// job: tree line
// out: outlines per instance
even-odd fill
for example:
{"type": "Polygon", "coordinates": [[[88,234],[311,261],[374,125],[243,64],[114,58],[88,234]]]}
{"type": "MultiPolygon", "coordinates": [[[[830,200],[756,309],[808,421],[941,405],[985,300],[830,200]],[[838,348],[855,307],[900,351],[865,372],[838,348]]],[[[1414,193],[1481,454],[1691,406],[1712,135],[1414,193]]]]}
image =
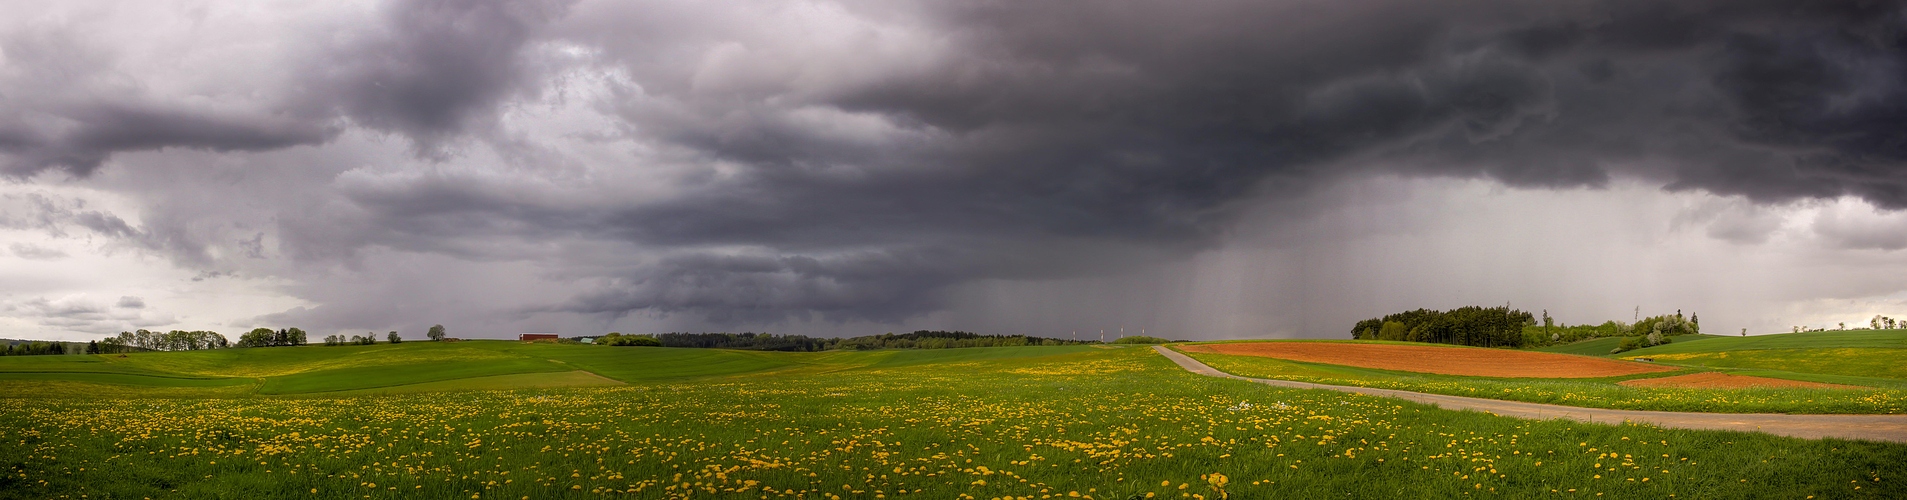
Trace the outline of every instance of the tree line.
{"type": "Polygon", "coordinates": [[[1355,324],[1352,333],[1353,339],[1426,342],[1485,347],[1522,347],[1526,342],[1524,327],[1535,324],[1535,318],[1531,313],[1503,306],[1491,307],[1466,306],[1448,311],[1417,309],[1360,321],[1355,324]]]}
{"type": "Polygon", "coordinates": [[[1616,352],[1669,343],[1674,336],[1701,334],[1699,315],[1684,316],[1682,312],[1639,318],[1634,322],[1608,321],[1592,325],[1567,325],[1554,321],[1546,310],[1542,312],[1540,323],[1531,313],[1506,306],[1489,308],[1470,306],[1447,311],[1418,309],[1360,321],[1353,326],[1352,335],[1354,339],[1430,342],[1487,347],[1533,347],[1564,344],[1599,338],[1626,337],[1616,352]]]}
{"type": "Polygon", "coordinates": [[[627,335],[615,332],[596,339],[596,343],[605,345],[678,347],[809,352],[833,350],[921,349],[980,347],[1066,345],[1098,344],[1098,341],[1078,341],[1018,335],[986,335],[960,331],[940,331],[920,330],[908,333],[895,333],[843,338],[829,338],[749,332],[739,333],[683,333],[677,332],[642,335],[627,335]]]}
{"type": "Polygon", "coordinates": [[[212,331],[190,331],[176,330],[165,332],[158,332],[140,329],[132,332],[122,332],[114,337],[109,337],[90,344],[88,349],[89,353],[121,353],[133,351],[148,351],[161,350],[168,351],[214,349],[230,347],[228,339],[222,335],[212,331]]]}
{"type": "Polygon", "coordinates": [[[1668,343],[1673,336],[1701,334],[1699,315],[1684,316],[1680,310],[1675,313],[1641,318],[1633,323],[1609,320],[1595,325],[1567,325],[1557,324],[1549,319],[1546,311],[1542,325],[1525,326],[1526,347],[1566,344],[1598,338],[1629,337],[1619,351],[1668,343]]]}
{"type": "Polygon", "coordinates": [[[0,356],[54,355],[67,354],[71,349],[67,343],[54,341],[27,341],[23,340],[17,341],[8,339],[4,339],[5,346],[0,348],[0,356]]]}
{"type": "Polygon", "coordinates": [[[265,347],[298,346],[307,344],[307,332],[295,327],[284,329],[274,330],[267,328],[256,328],[242,335],[236,345],[238,347],[265,347]]]}

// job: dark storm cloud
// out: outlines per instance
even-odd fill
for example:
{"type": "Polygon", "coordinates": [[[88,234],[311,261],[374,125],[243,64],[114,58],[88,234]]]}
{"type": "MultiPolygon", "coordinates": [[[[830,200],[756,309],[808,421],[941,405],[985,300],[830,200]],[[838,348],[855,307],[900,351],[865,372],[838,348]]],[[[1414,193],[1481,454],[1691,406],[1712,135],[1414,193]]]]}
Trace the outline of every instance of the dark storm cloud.
{"type": "Polygon", "coordinates": [[[410,138],[420,154],[441,155],[442,142],[473,130],[487,128],[505,99],[538,84],[541,76],[525,54],[526,45],[545,23],[564,14],[569,0],[531,1],[477,1],[397,0],[384,5],[383,24],[336,49],[311,69],[324,84],[315,97],[320,105],[336,105],[357,124],[379,130],[398,133],[410,138]]]}
{"type": "MultiPolygon", "coordinates": [[[[1346,176],[1389,171],[1413,175],[1489,177],[1514,186],[1603,186],[1616,174],[1658,179],[1675,189],[1697,189],[1767,201],[1852,195],[1895,208],[1907,173],[1902,167],[1902,9],[1894,3],[1818,2],[1614,2],[1558,4],[1378,2],[1127,2],[1092,5],[1033,3],[929,4],[920,15],[956,48],[929,57],[930,63],[821,91],[751,75],[694,75],[652,71],[650,53],[615,53],[647,93],[615,103],[617,112],[645,133],[751,168],[742,175],[676,200],[631,208],[605,222],[634,241],[668,246],[765,245],[790,258],[850,245],[899,245],[930,238],[955,246],[1075,237],[1198,250],[1223,235],[1239,203],[1265,191],[1302,190],[1346,176]],[[884,142],[846,142],[796,115],[815,107],[881,117],[894,127],[884,142]]],[[[737,297],[776,287],[757,272],[671,261],[645,273],[688,268],[693,280],[632,275],[611,290],[579,299],[579,311],[665,310],[679,303],[649,289],[722,289],[737,297]]],[[[1019,278],[1019,271],[982,257],[964,266],[956,279],[914,281],[902,273],[868,288],[899,282],[930,288],[977,278],[1019,278]]],[[[933,301],[895,301],[901,316],[933,310],[933,301]]],[[[750,47],[765,65],[781,54],[772,47],[750,47]]],[[[1053,252],[1033,258],[1058,263],[1069,256],[1053,252]]],[[[785,274],[820,279],[830,270],[785,274]]]]}
{"type": "Polygon", "coordinates": [[[325,121],[278,112],[236,111],[201,105],[162,103],[142,93],[142,84],[114,71],[115,60],[101,49],[85,46],[81,34],[54,30],[0,37],[8,78],[0,78],[0,153],[0,173],[14,177],[27,177],[49,169],[61,169],[81,178],[92,174],[108,158],[117,153],[172,148],[197,149],[223,152],[268,150],[324,142],[338,131],[325,121]]]}
{"type": "Polygon", "coordinates": [[[33,137],[22,134],[10,139],[0,138],[0,150],[14,155],[14,161],[7,165],[6,173],[22,176],[53,168],[64,169],[78,176],[90,175],[106,158],[116,153],[172,147],[218,151],[257,151],[324,142],[336,131],[328,127],[268,117],[227,117],[194,111],[158,109],[153,107],[105,104],[68,110],[63,116],[78,123],[72,130],[55,137],[33,137]]]}
{"type": "Polygon", "coordinates": [[[560,310],[583,313],[621,315],[636,311],[695,314],[719,324],[823,320],[839,321],[856,320],[899,322],[920,311],[933,309],[941,305],[943,289],[967,278],[971,271],[959,268],[958,257],[947,251],[908,249],[827,258],[762,256],[691,255],[667,258],[639,274],[618,278],[609,288],[577,297],[560,310]]]}
{"type": "MultiPolygon", "coordinates": [[[[0,148],[16,178],[59,167],[85,176],[117,152],[152,150],[264,151],[339,140],[352,126],[405,138],[420,161],[348,172],[359,158],[313,160],[305,166],[331,182],[322,192],[274,191],[271,243],[254,229],[222,236],[188,212],[143,214],[137,227],[102,211],[69,210],[59,221],[168,252],[190,266],[215,261],[208,242],[240,241],[232,254],[259,258],[272,250],[299,263],[352,262],[372,247],[476,261],[544,261],[553,276],[603,285],[559,304],[533,309],[606,315],[686,314],[726,323],[795,320],[898,321],[943,309],[951,289],[970,283],[1107,275],[1186,257],[1223,243],[1244,209],[1267,198],[1303,199],[1336,182],[1375,175],[1484,178],[1523,188],[1602,187],[1621,177],[1769,203],[1853,195],[1884,207],[1907,208],[1907,13],[1899,3],[1780,0],[1679,2],[1624,0],[1559,2],[1251,1],[733,3],[395,0],[315,41],[312,55],[276,68],[299,77],[246,110],[159,105],[131,90],[41,106],[0,95],[0,107],[63,120],[0,119],[0,148]],[[566,98],[589,100],[600,126],[568,136],[625,148],[626,156],[544,141],[510,111],[566,98]],[[616,251],[583,252],[584,244],[612,245],[616,251]]],[[[111,65],[83,50],[29,37],[6,47],[8,66],[96,72],[111,65]]],[[[1753,245],[1775,231],[1766,219],[1704,218],[1715,237],[1753,245]]],[[[1892,249],[1892,240],[1861,237],[1848,244],[1892,249]]]]}
{"type": "Polygon", "coordinates": [[[64,32],[41,32],[0,40],[7,64],[19,74],[61,75],[57,78],[27,80],[20,88],[0,88],[0,110],[10,111],[11,117],[0,117],[0,152],[8,157],[1,172],[18,178],[57,168],[85,178],[116,153],[173,148],[219,151],[263,151],[328,142],[340,132],[339,115],[370,129],[400,134],[410,139],[419,153],[445,159],[444,142],[490,125],[504,99],[537,83],[539,68],[529,67],[522,53],[536,28],[562,13],[567,2],[455,2],[432,0],[404,0],[386,4],[382,22],[332,35],[344,41],[325,47],[310,60],[286,64],[302,75],[292,89],[271,89],[278,95],[256,109],[232,111],[161,105],[140,90],[146,85],[114,73],[114,55],[73,40],[84,35],[64,32]],[[67,122],[48,124],[45,115],[67,122]]]}

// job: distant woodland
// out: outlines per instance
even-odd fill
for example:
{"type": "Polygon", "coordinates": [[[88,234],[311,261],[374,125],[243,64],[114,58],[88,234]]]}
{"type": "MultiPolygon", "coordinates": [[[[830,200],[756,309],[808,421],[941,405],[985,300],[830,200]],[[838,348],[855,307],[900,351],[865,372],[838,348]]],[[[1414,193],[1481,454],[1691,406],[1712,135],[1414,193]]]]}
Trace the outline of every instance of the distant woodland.
{"type": "Polygon", "coordinates": [[[1417,309],[1360,321],[1353,328],[1353,339],[1425,342],[1487,347],[1522,347],[1526,342],[1523,332],[1525,325],[1534,324],[1535,319],[1530,313],[1505,307],[1486,307],[1469,306],[1447,311],[1417,309]]]}
{"type": "Polygon", "coordinates": [[[1682,313],[1641,318],[1633,323],[1609,321],[1596,325],[1563,325],[1556,322],[1544,311],[1539,322],[1536,315],[1504,306],[1490,307],[1469,306],[1447,311],[1419,309],[1356,322],[1352,330],[1353,339],[1425,342],[1485,347],[1535,347],[1570,343],[1597,338],[1629,337],[1617,350],[1623,350],[1669,343],[1672,336],[1700,334],[1699,316],[1684,317],[1682,313]]]}

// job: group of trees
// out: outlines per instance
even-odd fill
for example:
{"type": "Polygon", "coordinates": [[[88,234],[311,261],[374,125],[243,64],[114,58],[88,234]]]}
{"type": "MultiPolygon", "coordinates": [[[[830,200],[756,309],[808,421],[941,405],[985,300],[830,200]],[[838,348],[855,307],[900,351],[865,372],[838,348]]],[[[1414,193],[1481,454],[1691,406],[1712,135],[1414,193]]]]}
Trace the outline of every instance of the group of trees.
{"type": "Polygon", "coordinates": [[[1522,347],[1526,342],[1523,328],[1536,324],[1534,316],[1526,311],[1512,309],[1507,306],[1486,308],[1475,306],[1468,306],[1448,311],[1418,309],[1360,321],[1354,327],[1352,333],[1355,339],[1408,341],[1453,344],[1486,347],[1522,347]]]}
{"type": "Polygon", "coordinates": [[[116,336],[104,339],[89,346],[88,351],[95,353],[121,353],[131,351],[163,350],[168,351],[213,349],[231,347],[227,338],[215,332],[207,331],[189,331],[175,330],[163,333],[140,329],[132,332],[122,332],[116,336]]]}
{"type": "Polygon", "coordinates": [[[268,328],[256,328],[242,335],[236,345],[238,347],[261,347],[298,346],[307,344],[306,332],[298,328],[294,327],[275,331],[268,328]]]}
{"type": "MultiPolygon", "coordinates": [[[[1900,320],[1882,315],[1877,315],[1871,319],[1867,328],[1862,328],[1857,325],[1853,330],[1862,330],[1866,329],[1879,330],[1888,330],[1900,328],[1907,328],[1907,320],[1900,320]]],[[[1824,327],[1816,328],[1801,326],[1795,326],[1791,328],[1793,333],[1816,332],[1826,331],[1829,329],[1824,327]]],[[[1849,330],[1847,323],[1843,322],[1837,324],[1836,330],[1849,330]]]]}
{"type": "Polygon", "coordinates": [[[986,335],[957,331],[920,331],[898,334],[893,333],[847,338],[820,338],[801,335],[779,335],[768,333],[668,333],[644,335],[630,335],[611,333],[597,339],[596,344],[626,346],[648,346],[737,349],[810,352],[832,350],[917,349],[976,347],[1094,344],[1098,341],[1076,341],[1017,335],[986,335]]]}
{"type": "MultiPolygon", "coordinates": [[[[87,353],[120,353],[136,351],[167,350],[192,350],[234,347],[269,347],[306,345],[307,333],[299,328],[293,327],[282,329],[256,328],[240,336],[237,342],[230,342],[223,335],[209,331],[173,331],[161,333],[142,329],[132,332],[123,332],[116,336],[89,343],[85,349],[87,353]]],[[[361,336],[329,335],[324,340],[326,345],[373,344],[377,343],[377,336],[373,331],[361,336]]],[[[433,340],[444,340],[446,331],[442,325],[431,326],[428,336],[433,340]]],[[[385,339],[391,343],[401,343],[402,339],[396,331],[389,331],[385,339]]]]}
{"type": "MultiPolygon", "coordinates": [[[[377,341],[377,335],[373,332],[367,332],[367,334],[361,336],[357,335],[347,336],[341,334],[329,335],[324,338],[324,345],[329,346],[352,345],[374,345],[377,341]]],[[[401,338],[396,331],[390,331],[387,336],[388,341],[393,344],[401,343],[401,338]]]]}
{"type": "Polygon", "coordinates": [[[1506,306],[1489,308],[1471,306],[1448,311],[1420,309],[1359,321],[1352,330],[1353,338],[1360,339],[1429,342],[1489,347],[1529,347],[1570,343],[1597,338],[1628,337],[1616,351],[1669,343],[1672,336],[1700,334],[1699,316],[1684,316],[1682,312],[1637,319],[1634,323],[1608,321],[1595,325],[1564,325],[1553,320],[1546,310],[1542,312],[1540,324],[1533,314],[1506,306]]]}
{"type": "Polygon", "coordinates": [[[1684,316],[1681,310],[1672,315],[1663,315],[1640,318],[1635,322],[1606,321],[1596,325],[1563,325],[1549,322],[1545,311],[1545,324],[1526,326],[1524,332],[1526,338],[1525,347],[1564,344],[1597,338],[1626,337],[1642,339],[1635,341],[1641,347],[1667,343],[1670,336],[1701,334],[1699,315],[1684,316]],[[1663,340],[1653,342],[1647,341],[1651,337],[1663,340]]]}
{"type": "Polygon", "coordinates": [[[17,342],[6,341],[4,347],[0,347],[0,356],[49,355],[59,355],[68,353],[66,342],[26,341],[17,342]]]}
{"type": "Polygon", "coordinates": [[[618,332],[613,332],[596,339],[595,343],[600,345],[619,346],[662,346],[661,342],[652,336],[642,335],[624,335],[618,332]]]}

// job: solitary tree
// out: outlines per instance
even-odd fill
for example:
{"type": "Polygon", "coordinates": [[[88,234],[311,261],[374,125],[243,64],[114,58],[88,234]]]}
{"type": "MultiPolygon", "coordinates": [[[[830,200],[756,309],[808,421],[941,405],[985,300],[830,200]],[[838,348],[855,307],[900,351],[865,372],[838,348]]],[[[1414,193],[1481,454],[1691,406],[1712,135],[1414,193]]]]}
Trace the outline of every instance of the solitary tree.
{"type": "Polygon", "coordinates": [[[397,344],[403,342],[397,331],[390,331],[387,337],[389,342],[393,344],[397,344]]]}
{"type": "Polygon", "coordinates": [[[441,324],[435,325],[429,328],[427,332],[427,337],[433,341],[442,341],[446,336],[446,330],[441,324]]]}

